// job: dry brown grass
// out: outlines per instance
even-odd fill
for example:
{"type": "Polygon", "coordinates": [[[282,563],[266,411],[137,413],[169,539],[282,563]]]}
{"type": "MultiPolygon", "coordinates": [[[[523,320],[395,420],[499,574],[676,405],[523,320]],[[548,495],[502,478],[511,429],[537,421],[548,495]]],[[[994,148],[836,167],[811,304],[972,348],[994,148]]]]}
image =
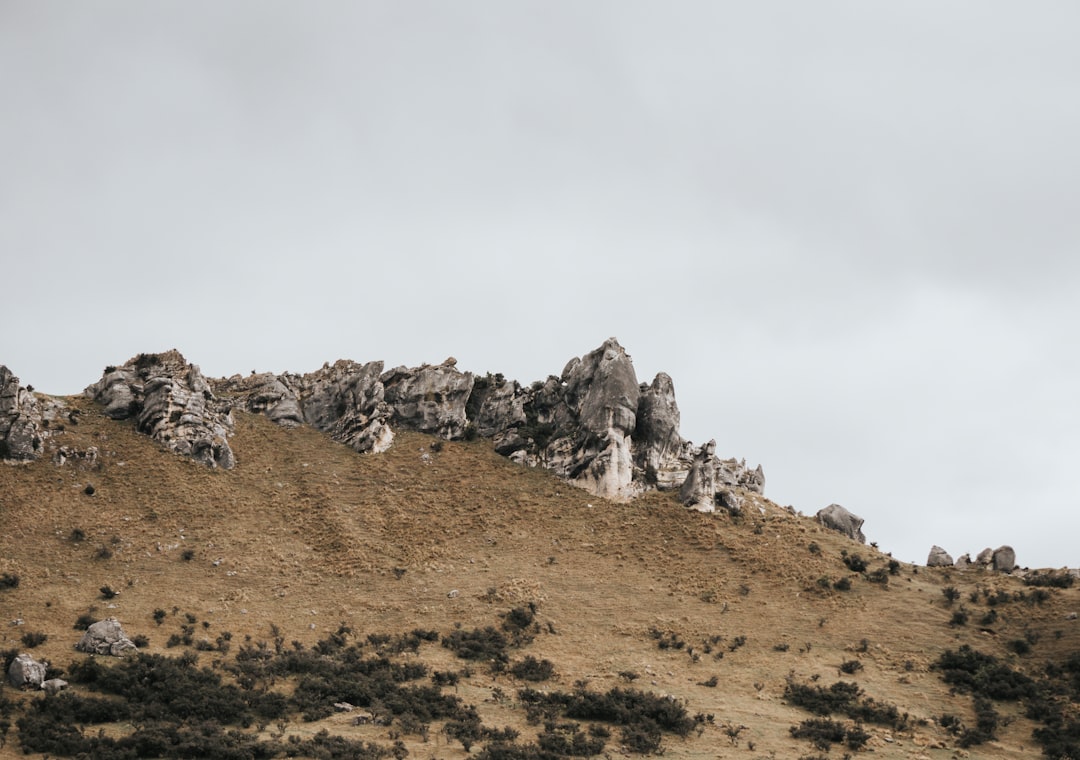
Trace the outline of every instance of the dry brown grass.
{"type": "MultiPolygon", "coordinates": [[[[667,755],[678,757],[797,757],[814,753],[806,742],[789,738],[788,727],[809,716],[781,700],[788,675],[832,683],[841,662],[858,657],[865,667],[853,677],[870,695],[924,720],[948,712],[971,717],[971,698],[952,695],[928,665],[943,651],[966,643],[1025,668],[1078,649],[1077,623],[1064,618],[1077,605],[1076,590],[1057,591],[1045,605],[1003,604],[992,632],[980,631],[977,619],[988,607],[967,599],[980,586],[1022,590],[1017,579],[978,572],[940,571],[903,565],[886,586],[866,582],[843,567],[841,552],[860,553],[876,570],[889,558],[751,493],[744,518],[690,513],[665,494],[651,494],[627,505],[610,503],[495,455],[487,442],[446,443],[436,452],[427,436],[402,432],[386,454],[362,457],[311,429],[281,430],[260,417],[236,413],[235,471],[213,472],[166,452],[126,424],[107,420],[86,400],[71,397],[67,403],[85,410],[80,424],[51,439],[57,444],[102,450],[97,468],[48,462],[0,467],[1,568],[21,576],[19,588],[0,592],[0,648],[18,647],[25,631],[43,631],[50,639],[33,652],[63,666],[75,659],[73,621],[89,609],[119,618],[129,633],[149,636],[151,652],[178,653],[164,644],[186,612],[197,616],[201,634],[268,639],[272,623],[289,639],[310,645],[345,623],[360,633],[497,625],[499,612],[533,601],[545,630],[526,651],[555,663],[559,678],[545,687],[568,689],[583,679],[599,690],[625,684],[620,672],[639,673],[635,686],[686,699],[690,713],[713,713],[717,724],[699,737],[666,741],[667,755]],[[946,584],[959,588],[973,621],[954,629],[941,590],[946,584]],[[1040,634],[1033,655],[1019,659],[1003,646],[1028,630],[1040,634]],[[677,635],[696,651],[658,648],[652,631],[677,635]],[[853,576],[851,592],[821,587],[818,580],[853,576]],[[736,748],[719,726],[745,725],[736,748]],[[160,628],[151,617],[156,607],[170,612],[160,628]],[[110,601],[101,600],[102,585],[121,592],[110,601]],[[722,636],[707,655],[703,644],[722,636]],[[717,688],[701,685],[715,675],[717,688]]],[[[491,726],[516,725],[527,739],[535,734],[515,708],[492,697],[495,687],[512,697],[520,683],[481,670],[457,688],[491,726]]],[[[871,746],[881,758],[951,757],[952,738],[932,723],[898,734],[871,725],[871,746]]],[[[999,708],[1015,718],[995,742],[977,748],[979,757],[1040,757],[1029,722],[1010,706],[999,708]]],[[[317,723],[292,722],[289,732],[311,734],[323,727],[386,742],[386,728],[348,726],[345,715],[317,723]]],[[[464,756],[460,746],[405,737],[413,758],[464,756]]],[[[439,670],[461,667],[441,646],[424,645],[420,656],[439,670]]],[[[10,741],[0,756],[16,756],[18,741],[10,741]]]]}

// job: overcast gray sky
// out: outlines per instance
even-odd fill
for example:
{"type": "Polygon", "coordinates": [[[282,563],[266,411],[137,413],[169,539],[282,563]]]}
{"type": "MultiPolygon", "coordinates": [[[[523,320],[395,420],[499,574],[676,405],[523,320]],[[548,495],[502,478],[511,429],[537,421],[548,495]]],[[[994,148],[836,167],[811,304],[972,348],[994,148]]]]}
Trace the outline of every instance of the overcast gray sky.
{"type": "Polygon", "coordinates": [[[259,370],[307,372],[337,358],[415,365],[455,355],[462,370],[500,371],[525,383],[561,372],[565,362],[616,335],[645,382],[661,369],[674,377],[684,436],[765,467],[767,496],[810,514],[835,501],[866,518],[866,535],[905,561],[923,561],[934,542],[956,555],[1009,543],[1023,566],[1078,566],[1080,244],[1080,6],[1074,2],[590,2],[221,2],[0,0],[0,362],[45,393],[73,394],[138,352],[177,348],[212,377],[259,370]]]}

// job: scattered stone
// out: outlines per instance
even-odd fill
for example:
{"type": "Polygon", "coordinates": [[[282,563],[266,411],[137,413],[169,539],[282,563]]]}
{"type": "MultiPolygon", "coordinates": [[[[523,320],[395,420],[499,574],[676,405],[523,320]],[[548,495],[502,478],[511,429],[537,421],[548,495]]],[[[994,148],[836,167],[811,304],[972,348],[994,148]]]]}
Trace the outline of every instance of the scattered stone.
{"type": "Polygon", "coordinates": [[[816,513],[816,518],[819,523],[828,528],[842,533],[852,539],[863,543],[867,542],[861,528],[865,520],[850,512],[839,504],[832,504],[816,513]]]}
{"type": "Polygon", "coordinates": [[[988,566],[992,564],[993,558],[993,549],[987,548],[980,552],[976,557],[975,563],[982,566],[988,566]]]}
{"type": "Polygon", "coordinates": [[[356,708],[355,706],[347,702],[338,702],[333,704],[334,709],[339,712],[353,712],[356,708]]]}
{"type": "Polygon", "coordinates": [[[457,598],[460,594],[459,590],[455,589],[448,592],[447,597],[453,599],[453,598],[457,598]]]}
{"type": "Polygon", "coordinates": [[[38,662],[30,654],[22,653],[15,657],[8,669],[8,677],[9,683],[16,688],[40,688],[45,679],[47,664],[43,662],[38,662]]]}
{"type": "Polygon", "coordinates": [[[62,679],[56,678],[43,681],[41,685],[41,689],[51,696],[57,694],[68,687],[68,682],[62,679]]]}
{"type": "Polygon", "coordinates": [[[1078,618],[1078,614],[1075,612],[1071,612],[1067,614],[1066,613],[1065,619],[1068,620],[1075,620],[1078,618]]]}
{"type": "Polygon", "coordinates": [[[79,642],[75,646],[76,650],[93,654],[120,656],[137,651],[137,646],[124,634],[121,624],[114,616],[90,625],[79,642]]]}
{"type": "Polygon", "coordinates": [[[928,567],[951,567],[954,563],[952,557],[940,546],[934,545],[931,549],[926,563],[928,567]]]}

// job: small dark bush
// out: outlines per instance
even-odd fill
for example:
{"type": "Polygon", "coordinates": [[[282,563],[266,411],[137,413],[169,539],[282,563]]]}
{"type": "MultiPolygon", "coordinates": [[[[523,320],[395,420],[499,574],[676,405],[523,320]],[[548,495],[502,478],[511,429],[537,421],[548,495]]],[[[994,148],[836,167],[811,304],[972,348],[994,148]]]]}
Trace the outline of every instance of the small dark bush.
{"type": "Polygon", "coordinates": [[[954,611],[948,625],[955,627],[966,625],[969,619],[969,613],[963,608],[954,611]]]}
{"type": "Polygon", "coordinates": [[[888,585],[889,579],[889,574],[885,568],[878,568],[866,574],[866,579],[867,581],[881,585],[888,585]]]}
{"type": "Polygon", "coordinates": [[[961,594],[959,590],[952,586],[948,586],[942,589],[942,594],[945,599],[947,605],[950,605],[960,598],[961,594]]]}
{"type": "Polygon", "coordinates": [[[808,550],[811,554],[820,555],[822,550],[821,548],[817,543],[812,541],[807,546],[808,550]]]}
{"type": "Polygon", "coordinates": [[[99,589],[102,599],[108,600],[117,597],[118,592],[114,590],[109,586],[105,585],[99,589]]]}
{"type": "Polygon", "coordinates": [[[840,668],[841,672],[850,675],[854,674],[863,668],[862,663],[856,659],[848,660],[841,663],[840,668]]]}
{"type": "Polygon", "coordinates": [[[18,587],[20,583],[20,575],[13,573],[5,572],[0,575],[0,589],[13,589],[18,587]]]}
{"type": "Polygon", "coordinates": [[[861,573],[867,570],[868,564],[859,554],[851,554],[843,557],[844,564],[853,572],[861,573]]]}
{"type": "Polygon", "coordinates": [[[87,612],[80,615],[73,626],[74,630],[85,630],[95,623],[100,621],[91,612],[87,612]]]}
{"type": "Polygon", "coordinates": [[[839,579],[833,583],[833,588],[840,591],[847,591],[851,589],[852,585],[850,580],[847,576],[839,579]]]}
{"type": "Polygon", "coordinates": [[[506,650],[508,643],[505,635],[491,626],[481,629],[477,628],[470,631],[458,629],[442,637],[442,645],[452,651],[460,658],[470,660],[506,660],[506,650]]]}
{"type": "Polygon", "coordinates": [[[510,671],[513,676],[522,680],[537,682],[548,680],[554,676],[554,665],[547,659],[538,660],[530,655],[523,660],[511,666],[510,671]]]}
{"type": "Polygon", "coordinates": [[[95,553],[96,558],[105,560],[112,558],[113,554],[112,550],[106,545],[102,544],[98,548],[95,553]]]}
{"type": "Polygon", "coordinates": [[[87,537],[85,532],[80,528],[73,528],[69,535],[69,538],[71,541],[76,543],[84,541],[87,537]]]}
{"type": "Polygon", "coordinates": [[[182,560],[187,561],[191,561],[195,556],[195,551],[192,549],[185,549],[181,554],[182,560]]]}
{"type": "Polygon", "coordinates": [[[829,751],[832,744],[839,744],[844,742],[847,735],[847,732],[843,724],[827,718],[813,718],[802,721],[798,726],[793,726],[789,729],[792,737],[810,740],[814,747],[825,752],[829,751]]]}
{"type": "Polygon", "coordinates": [[[45,643],[48,639],[48,635],[42,632],[32,632],[28,631],[22,635],[20,640],[26,648],[34,648],[45,643]]]}
{"type": "Polygon", "coordinates": [[[1075,577],[1070,573],[1034,573],[1023,578],[1025,586],[1042,587],[1070,588],[1075,584],[1075,577]]]}
{"type": "Polygon", "coordinates": [[[158,626],[162,624],[167,614],[165,610],[160,608],[156,608],[153,613],[153,619],[158,626]]]}

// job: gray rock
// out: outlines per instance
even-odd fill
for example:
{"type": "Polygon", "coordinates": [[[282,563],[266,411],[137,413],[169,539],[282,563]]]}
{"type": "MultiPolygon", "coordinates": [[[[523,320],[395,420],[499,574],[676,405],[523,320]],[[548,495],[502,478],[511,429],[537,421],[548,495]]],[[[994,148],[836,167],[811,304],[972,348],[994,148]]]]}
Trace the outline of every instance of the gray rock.
{"type": "Polygon", "coordinates": [[[6,366],[0,365],[0,460],[27,461],[39,458],[43,452],[43,437],[40,411],[35,396],[30,390],[19,385],[19,379],[6,366]]]}
{"type": "Polygon", "coordinates": [[[22,653],[15,657],[8,669],[8,681],[16,688],[38,688],[44,683],[47,667],[46,663],[36,661],[30,654],[22,653]]]}
{"type": "Polygon", "coordinates": [[[716,472],[715,441],[711,440],[708,444],[701,447],[693,457],[691,468],[680,489],[679,498],[684,505],[702,512],[713,512],[716,508],[716,495],[717,487],[716,472]]]}
{"type": "Polygon", "coordinates": [[[993,569],[1000,572],[1011,573],[1016,567],[1016,556],[1013,548],[1009,546],[1001,546],[993,552],[991,562],[993,569]]]}
{"type": "Polygon", "coordinates": [[[676,401],[673,380],[665,373],[658,373],[650,385],[641,384],[634,437],[634,461],[644,482],[664,490],[677,487],[684,481],[687,474],[682,465],[685,443],[679,432],[681,417],[676,401]]]}
{"type": "Polygon", "coordinates": [[[464,438],[467,423],[466,406],[472,392],[474,381],[473,374],[459,372],[455,367],[456,361],[451,359],[438,366],[426,365],[411,369],[400,367],[387,371],[380,378],[385,390],[385,400],[392,410],[392,423],[415,431],[433,434],[449,440],[464,438]]]}
{"type": "Polygon", "coordinates": [[[963,569],[971,567],[974,564],[971,559],[970,554],[964,554],[958,558],[955,562],[955,567],[963,569]]]}
{"type": "Polygon", "coordinates": [[[41,689],[51,696],[57,694],[68,687],[68,682],[62,679],[56,678],[43,681],[41,685],[41,689]]]}
{"type": "Polygon", "coordinates": [[[502,436],[504,443],[501,452],[504,456],[527,445],[527,441],[516,433],[517,429],[527,424],[527,418],[524,407],[528,394],[516,381],[508,381],[501,374],[475,377],[472,391],[466,406],[466,414],[473,429],[479,437],[495,439],[502,436]]]}
{"type": "Polygon", "coordinates": [[[865,520],[850,512],[839,504],[832,504],[816,513],[816,518],[820,524],[830,529],[840,532],[849,537],[862,543],[866,542],[865,536],[861,530],[865,520]]]}
{"type": "Polygon", "coordinates": [[[121,367],[108,367],[102,380],[86,389],[84,393],[106,408],[104,413],[116,419],[135,418],[138,430],[149,435],[172,451],[212,467],[233,468],[235,460],[227,439],[233,429],[230,405],[214,395],[208,383],[197,366],[188,363],[179,352],[172,350],[161,354],[140,354],[121,367]]]}
{"type": "Polygon", "coordinates": [[[940,546],[934,545],[931,549],[926,563],[928,567],[951,567],[954,563],[952,557],[940,546]]]}
{"type": "Polygon", "coordinates": [[[361,364],[346,360],[341,360],[293,380],[293,384],[298,388],[304,421],[360,453],[381,453],[392,445],[394,434],[389,423],[392,411],[385,401],[385,388],[380,379],[384,364],[378,361],[361,364]]]}
{"type": "Polygon", "coordinates": [[[993,558],[993,550],[989,548],[985,548],[976,556],[975,563],[981,566],[988,566],[992,564],[993,558]]]}
{"type": "Polygon", "coordinates": [[[260,373],[244,377],[236,375],[225,380],[209,380],[215,394],[232,396],[239,406],[250,412],[264,415],[277,424],[288,428],[297,427],[305,422],[299,396],[289,375],[278,376],[271,373],[260,373]]]}
{"type": "Polygon", "coordinates": [[[124,633],[121,625],[116,618],[108,618],[90,625],[74,648],[79,651],[94,654],[118,656],[137,651],[137,647],[124,633]]]}

